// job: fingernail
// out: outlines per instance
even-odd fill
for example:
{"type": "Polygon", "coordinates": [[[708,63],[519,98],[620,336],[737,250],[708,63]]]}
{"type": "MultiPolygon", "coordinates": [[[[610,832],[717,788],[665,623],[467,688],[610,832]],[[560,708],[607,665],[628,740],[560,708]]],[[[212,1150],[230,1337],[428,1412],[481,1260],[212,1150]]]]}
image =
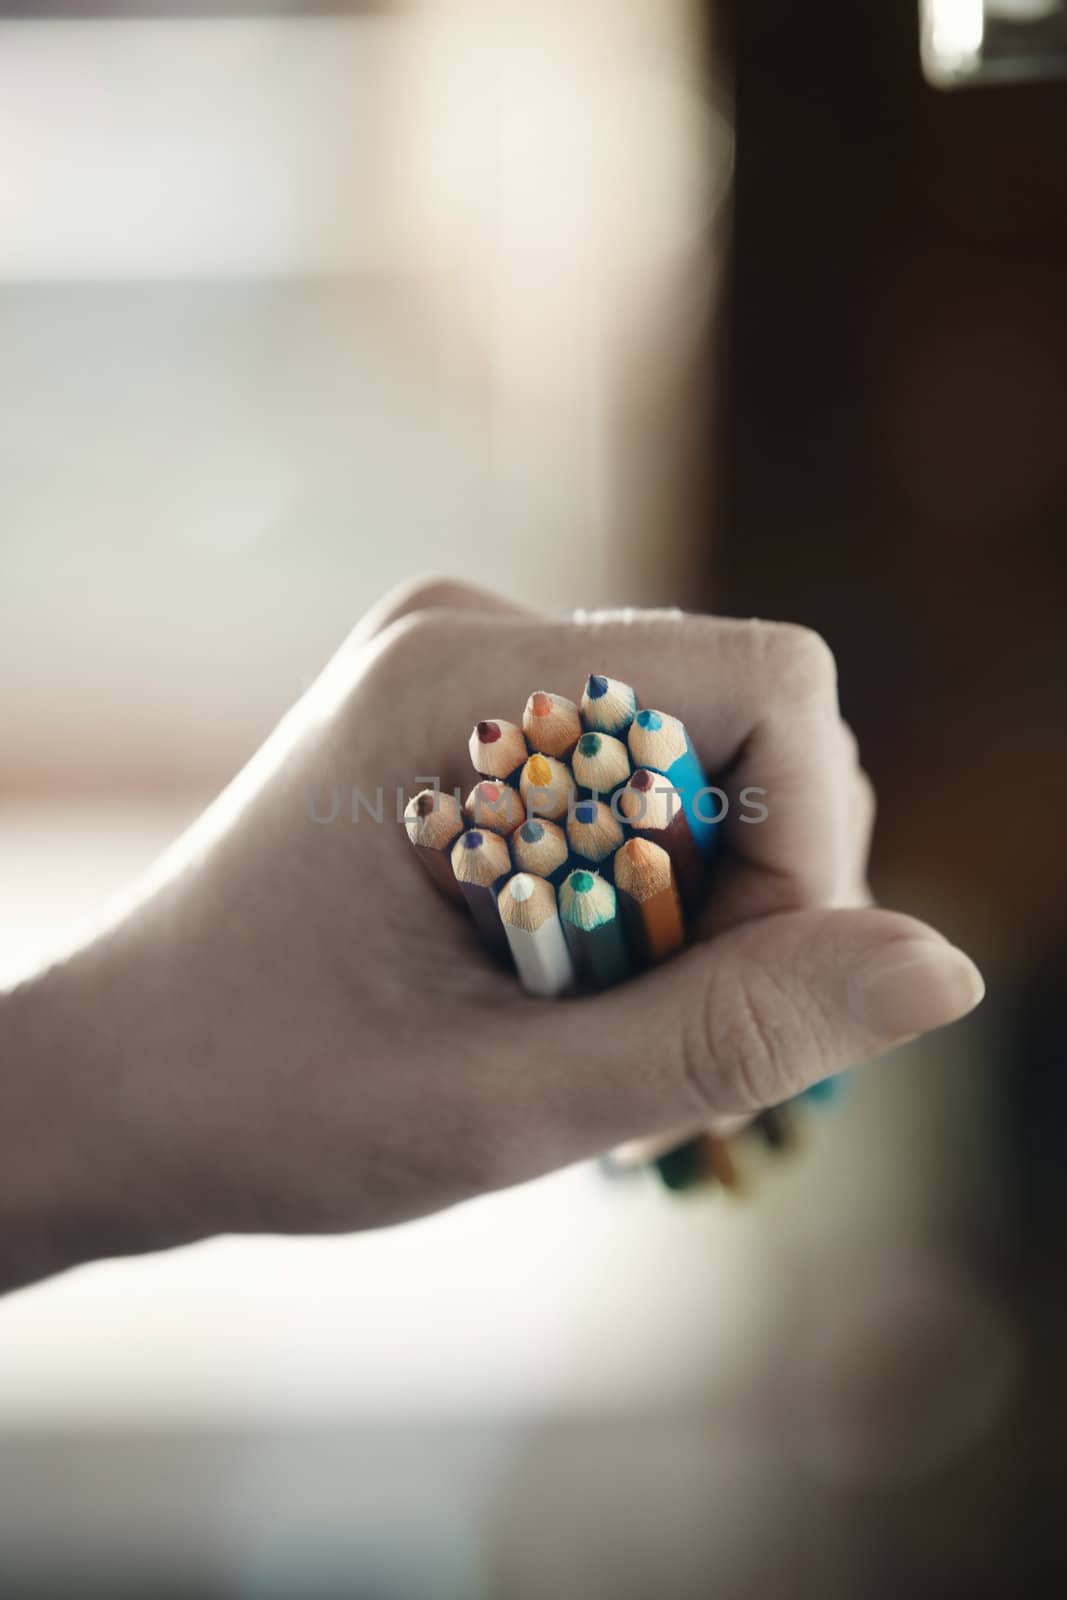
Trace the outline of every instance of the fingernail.
{"type": "Polygon", "coordinates": [[[861,965],[849,978],[848,997],[852,1013],[872,1032],[888,1040],[903,1039],[945,1025],[969,1013],[981,1000],[986,990],[981,975],[969,956],[946,942],[919,939],[900,942],[884,949],[861,965]]]}

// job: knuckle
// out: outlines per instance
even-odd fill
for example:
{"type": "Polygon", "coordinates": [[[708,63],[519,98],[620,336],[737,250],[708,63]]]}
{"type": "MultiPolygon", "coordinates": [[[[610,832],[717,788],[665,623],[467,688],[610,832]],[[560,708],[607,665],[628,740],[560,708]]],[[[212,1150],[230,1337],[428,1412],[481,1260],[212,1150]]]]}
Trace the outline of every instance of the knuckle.
{"type": "Polygon", "coordinates": [[[794,623],[766,624],[768,632],[764,643],[768,664],[777,683],[795,698],[804,699],[826,696],[836,697],[837,669],[833,652],[824,638],[813,629],[794,623]]]}

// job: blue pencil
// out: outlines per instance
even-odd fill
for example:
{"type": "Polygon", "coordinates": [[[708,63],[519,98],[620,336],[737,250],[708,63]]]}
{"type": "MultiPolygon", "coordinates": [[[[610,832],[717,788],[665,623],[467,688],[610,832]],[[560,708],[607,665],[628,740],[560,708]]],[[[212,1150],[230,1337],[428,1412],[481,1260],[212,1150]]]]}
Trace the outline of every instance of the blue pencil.
{"type": "Polygon", "coordinates": [[[624,740],[636,712],[637,702],[634,689],[626,684],[602,675],[590,674],[581,699],[580,709],[583,725],[589,731],[605,733],[624,740]]]}
{"type": "Polygon", "coordinates": [[[664,775],[679,795],[694,839],[704,859],[710,858],[717,842],[719,827],[718,815],[722,808],[720,797],[710,791],[704,771],[683,724],[677,718],[656,710],[639,710],[635,716],[627,738],[635,768],[649,769],[664,775]]]}

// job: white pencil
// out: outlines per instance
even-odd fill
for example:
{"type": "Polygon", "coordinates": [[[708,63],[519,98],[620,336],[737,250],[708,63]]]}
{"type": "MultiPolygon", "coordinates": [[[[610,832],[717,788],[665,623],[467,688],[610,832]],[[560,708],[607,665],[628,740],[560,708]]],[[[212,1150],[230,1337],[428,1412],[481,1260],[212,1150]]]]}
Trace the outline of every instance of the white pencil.
{"type": "Polygon", "coordinates": [[[574,987],[574,969],[558,915],[555,889],[544,879],[520,872],[506,882],[498,898],[498,909],[521,983],[529,993],[548,998],[562,995],[574,987]]]}

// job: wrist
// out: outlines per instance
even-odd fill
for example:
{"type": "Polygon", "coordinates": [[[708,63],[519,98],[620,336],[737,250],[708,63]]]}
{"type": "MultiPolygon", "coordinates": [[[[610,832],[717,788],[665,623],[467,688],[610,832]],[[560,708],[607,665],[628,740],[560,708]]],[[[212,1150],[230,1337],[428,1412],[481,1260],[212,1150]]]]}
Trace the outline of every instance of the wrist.
{"type": "Polygon", "coordinates": [[[158,1181],[136,1112],[137,1097],[127,1093],[131,1061],[149,1042],[124,1030],[122,1002],[110,973],[105,940],[0,995],[0,1294],[93,1260],[158,1248],[183,1241],[182,1233],[150,1191],[158,1181]]]}

